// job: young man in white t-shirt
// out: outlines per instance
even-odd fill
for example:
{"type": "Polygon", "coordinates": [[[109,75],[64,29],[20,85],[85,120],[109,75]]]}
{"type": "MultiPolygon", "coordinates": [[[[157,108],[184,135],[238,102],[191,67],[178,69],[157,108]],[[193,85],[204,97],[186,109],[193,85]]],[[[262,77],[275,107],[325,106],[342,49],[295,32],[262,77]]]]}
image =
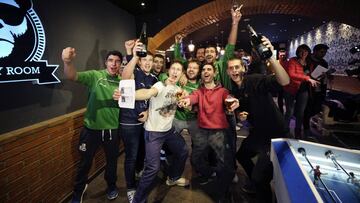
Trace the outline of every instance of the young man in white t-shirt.
{"type": "Polygon", "coordinates": [[[146,149],[145,168],[134,197],[133,203],[140,203],[145,202],[148,195],[151,190],[151,186],[156,177],[157,172],[160,170],[160,151],[164,142],[175,157],[173,163],[169,168],[168,177],[166,184],[172,186],[172,185],[185,186],[189,185],[189,181],[181,176],[184,170],[185,164],[188,154],[188,150],[184,138],[173,129],[172,124],[177,107],[177,93],[183,93],[182,89],[176,85],[183,71],[183,67],[181,63],[175,61],[170,67],[168,72],[169,76],[165,82],[157,82],[149,89],[141,89],[136,91],[136,100],[141,100],[150,99],[148,118],[144,124],[145,132],[145,143],[146,149]]]}

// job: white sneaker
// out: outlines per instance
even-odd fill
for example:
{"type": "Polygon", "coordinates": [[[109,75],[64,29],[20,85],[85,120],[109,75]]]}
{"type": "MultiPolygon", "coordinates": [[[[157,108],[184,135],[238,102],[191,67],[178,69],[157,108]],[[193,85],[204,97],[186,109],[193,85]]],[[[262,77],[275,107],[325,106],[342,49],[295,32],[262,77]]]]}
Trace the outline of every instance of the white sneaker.
{"type": "Polygon", "coordinates": [[[129,190],[128,192],[127,190],[127,196],[129,203],[132,203],[134,198],[135,192],[137,191],[133,190],[129,190]]]}
{"type": "Polygon", "coordinates": [[[189,180],[185,179],[187,178],[182,178],[182,177],[174,181],[172,180],[168,177],[166,181],[166,184],[169,186],[177,185],[178,186],[185,187],[189,185],[189,180]]]}

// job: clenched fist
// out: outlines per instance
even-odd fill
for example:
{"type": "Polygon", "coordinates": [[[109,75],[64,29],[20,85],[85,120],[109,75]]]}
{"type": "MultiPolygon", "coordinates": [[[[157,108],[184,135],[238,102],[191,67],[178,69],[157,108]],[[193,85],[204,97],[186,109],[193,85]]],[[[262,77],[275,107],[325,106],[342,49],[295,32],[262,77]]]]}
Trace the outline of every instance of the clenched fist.
{"type": "Polygon", "coordinates": [[[68,48],[63,49],[62,54],[62,59],[64,63],[68,63],[72,62],[72,61],[76,56],[75,48],[70,47],[66,47],[68,48]]]}

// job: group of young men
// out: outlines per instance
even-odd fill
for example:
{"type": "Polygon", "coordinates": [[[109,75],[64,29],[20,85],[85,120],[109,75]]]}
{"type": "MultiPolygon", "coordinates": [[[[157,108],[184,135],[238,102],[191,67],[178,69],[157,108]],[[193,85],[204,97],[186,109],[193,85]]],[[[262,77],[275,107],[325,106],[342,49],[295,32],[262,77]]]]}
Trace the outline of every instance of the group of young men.
{"type": "MultiPolygon", "coordinates": [[[[274,73],[266,76],[261,74],[246,75],[243,60],[234,57],[234,53],[239,23],[241,16],[241,7],[236,10],[231,10],[232,24],[224,56],[217,60],[217,51],[215,46],[209,46],[198,52],[197,59],[186,61],[175,60],[165,74],[160,64],[165,58],[148,53],[146,57],[139,57],[135,54],[143,47],[140,41],[129,40],[125,44],[128,62],[123,70],[120,78],[118,74],[123,56],[117,51],[109,52],[105,60],[106,70],[97,70],[77,72],[74,66],[75,49],[68,47],[63,50],[64,71],[67,78],[86,85],[89,89],[89,98],[84,123],[84,129],[81,134],[79,144],[81,159],[75,182],[73,202],[81,202],[87,186],[87,177],[95,152],[99,145],[103,145],[106,157],[105,179],[108,185],[107,192],[108,199],[114,199],[118,196],[116,166],[119,149],[119,137],[123,141],[125,149],[125,159],[124,168],[127,190],[127,196],[130,203],[145,203],[161,164],[160,152],[164,145],[171,154],[171,164],[167,170],[167,185],[189,186],[189,180],[182,176],[188,155],[188,147],[180,133],[183,129],[187,129],[191,137],[192,145],[191,163],[198,175],[200,186],[215,180],[219,188],[215,197],[217,202],[228,202],[230,196],[229,189],[235,173],[237,159],[256,188],[258,200],[264,202],[271,200],[270,181],[272,177],[272,167],[269,156],[271,138],[283,137],[287,134],[282,115],[272,99],[271,92],[276,90],[289,83],[289,78],[286,72],[275,58],[268,59],[269,69],[274,73]],[[116,100],[122,95],[117,88],[120,79],[134,79],[136,87],[136,101],[134,109],[119,109],[116,100]],[[247,117],[252,126],[249,136],[245,138],[238,152],[236,152],[236,117],[243,119],[247,117]],[[226,112],[225,99],[231,94],[235,98],[230,107],[230,113],[226,112]],[[209,167],[209,150],[215,158],[215,167],[209,167]],[[136,173],[142,171],[140,180],[136,182],[136,173]],[[254,163],[252,159],[258,156],[258,161],[254,163]]],[[[179,58],[179,44],[182,37],[177,35],[175,41],[175,58],[179,58]]],[[[261,42],[273,51],[273,47],[267,38],[263,37],[261,42]]]]}

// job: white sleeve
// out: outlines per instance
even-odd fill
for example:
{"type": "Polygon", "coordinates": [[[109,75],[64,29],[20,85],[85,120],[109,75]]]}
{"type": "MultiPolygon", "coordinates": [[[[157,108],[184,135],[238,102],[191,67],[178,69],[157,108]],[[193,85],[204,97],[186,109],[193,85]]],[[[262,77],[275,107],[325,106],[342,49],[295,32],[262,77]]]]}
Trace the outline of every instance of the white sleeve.
{"type": "Polygon", "coordinates": [[[165,86],[164,86],[163,82],[159,81],[160,82],[156,82],[152,87],[158,90],[158,94],[162,91],[165,86]]]}

